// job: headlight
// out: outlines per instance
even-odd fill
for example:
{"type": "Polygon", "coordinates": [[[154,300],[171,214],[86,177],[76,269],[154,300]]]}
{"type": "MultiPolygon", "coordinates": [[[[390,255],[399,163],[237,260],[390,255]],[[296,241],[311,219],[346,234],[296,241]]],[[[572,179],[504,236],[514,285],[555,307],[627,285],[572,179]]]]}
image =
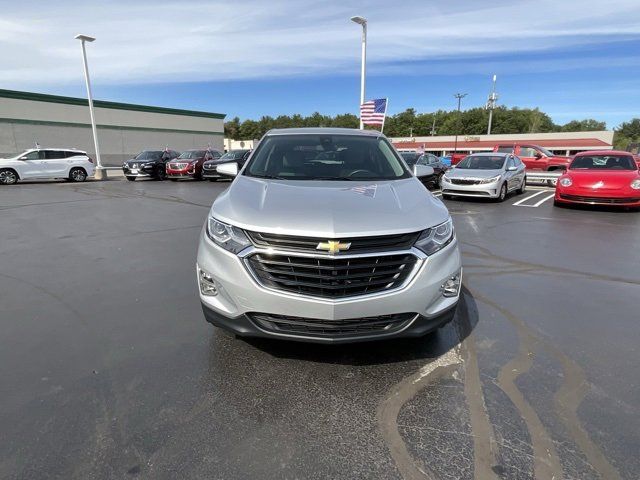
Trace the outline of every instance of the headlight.
{"type": "Polygon", "coordinates": [[[210,239],[219,246],[230,252],[235,253],[239,252],[251,244],[245,233],[239,228],[221,222],[210,216],[207,223],[207,233],[210,239]]]}
{"type": "Polygon", "coordinates": [[[501,178],[501,175],[499,175],[494,177],[481,180],[480,183],[483,184],[493,183],[497,181],[501,178]]]}
{"type": "Polygon", "coordinates": [[[640,190],[640,179],[635,179],[637,180],[633,180],[630,185],[632,189],[639,190],[640,190]]]}
{"type": "Polygon", "coordinates": [[[560,185],[564,187],[568,187],[572,185],[572,181],[569,177],[565,177],[560,180],[560,185]]]}
{"type": "Polygon", "coordinates": [[[450,243],[454,237],[454,230],[451,217],[446,222],[426,230],[422,233],[414,245],[417,248],[421,250],[428,255],[432,255],[450,243]]]}

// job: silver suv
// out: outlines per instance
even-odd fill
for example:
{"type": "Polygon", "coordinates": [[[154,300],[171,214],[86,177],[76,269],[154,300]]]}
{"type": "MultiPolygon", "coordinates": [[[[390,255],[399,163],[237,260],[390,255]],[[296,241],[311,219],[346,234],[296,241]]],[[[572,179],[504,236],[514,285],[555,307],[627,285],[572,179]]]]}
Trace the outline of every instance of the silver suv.
{"type": "Polygon", "coordinates": [[[242,336],[276,337],[294,340],[337,343],[422,335],[432,331],[453,319],[460,293],[462,273],[460,255],[450,215],[443,203],[426,190],[417,177],[434,174],[430,167],[417,165],[412,172],[384,136],[378,132],[346,129],[310,128],[274,130],[267,133],[239,173],[235,162],[218,166],[218,173],[236,176],[230,187],[215,200],[201,235],[197,259],[197,275],[201,302],[206,320],[242,336]]]}

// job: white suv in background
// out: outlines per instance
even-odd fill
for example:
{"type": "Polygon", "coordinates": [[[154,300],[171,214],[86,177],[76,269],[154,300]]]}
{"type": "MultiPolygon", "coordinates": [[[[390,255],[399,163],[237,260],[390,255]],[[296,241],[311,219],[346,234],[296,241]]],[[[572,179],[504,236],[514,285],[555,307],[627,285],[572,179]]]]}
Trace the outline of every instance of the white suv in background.
{"type": "Polygon", "coordinates": [[[60,178],[82,183],[89,176],[93,176],[95,172],[95,166],[92,159],[83,151],[72,149],[55,149],[29,149],[13,157],[0,159],[0,184],[10,185],[15,183],[19,180],[40,179],[55,179],[60,178]]]}

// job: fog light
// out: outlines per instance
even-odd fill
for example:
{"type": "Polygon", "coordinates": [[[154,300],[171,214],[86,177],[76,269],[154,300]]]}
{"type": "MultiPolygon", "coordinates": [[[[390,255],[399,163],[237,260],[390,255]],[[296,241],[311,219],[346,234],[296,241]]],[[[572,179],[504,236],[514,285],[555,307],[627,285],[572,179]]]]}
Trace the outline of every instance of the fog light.
{"type": "Polygon", "coordinates": [[[200,291],[203,296],[216,296],[218,293],[218,289],[216,283],[210,274],[200,269],[199,274],[199,281],[200,291]]]}
{"type": "Polygon", "coordinates": [[[444,297],[454,297],[458,296],[460,289],[461,283],[460,279],[460,275],[454,275],[444,282],[441,287],[441,290],[444,297]]]}

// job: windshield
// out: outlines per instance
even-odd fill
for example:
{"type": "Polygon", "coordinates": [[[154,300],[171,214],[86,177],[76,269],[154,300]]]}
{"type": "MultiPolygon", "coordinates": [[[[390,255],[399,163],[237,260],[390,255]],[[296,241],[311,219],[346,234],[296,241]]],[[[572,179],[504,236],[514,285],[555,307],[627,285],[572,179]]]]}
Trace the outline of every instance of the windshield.
{"type": "Polygon", "coordinates": [[[162,151],[144,151],[140,153],[134,158],[137,160],[150,160],[157,159],[161,157],[163,153],[162,151]]]}
{"type": "Polygon", "coordinates": [[[636,170],[637,167],[632,157],[625,155],[591,155],[587,156],[576,156],[569,168],[573,170],[636,170]]]}
{"type": "Polygon", "coordinates": [[[193,151],[188,151],[182,152],[178,158],[179,159],[191,159],[200,158],[205,156],[206,151],[205,151],[191,150],[193,151]]]}
{"type": "Polygon", "coordinates": [[[418,158],[417,154],[413,152],[399,152],[402,157],[409,166],[413,166],[417,162],[418,158]]]}
{"type": "Polygon", "coordinates": [[[304,134],[300,135],[280,135],[268,136],[261,142],[248,167],[245,171],[245,175],[254,177],[299,180],[389,180],[411,177],[409,173],[395,154],[393,149],[386,139],[371,136],[357,135],[329,135],[304,134]]]}
{"type": "Polygon", "coordinates": [[[502,169],[505,162],[505,156],[489,156],[469,155],[456,165],[456,169],[490,170],[495,170],[502,169]]]}
{"type": "Polygon", "coordinates": [[[539,147],[535,147],[546,156],[551,157],[555,154],[546,149],[538,146],[539,147]]]}
{"type": "Polygon", "coordinates": [[[220,160],[233,160],[242,159],[246,151],[244,150],[236,150],[234,151],[230,151],[226,153],[220,157],[220,160]]]}

